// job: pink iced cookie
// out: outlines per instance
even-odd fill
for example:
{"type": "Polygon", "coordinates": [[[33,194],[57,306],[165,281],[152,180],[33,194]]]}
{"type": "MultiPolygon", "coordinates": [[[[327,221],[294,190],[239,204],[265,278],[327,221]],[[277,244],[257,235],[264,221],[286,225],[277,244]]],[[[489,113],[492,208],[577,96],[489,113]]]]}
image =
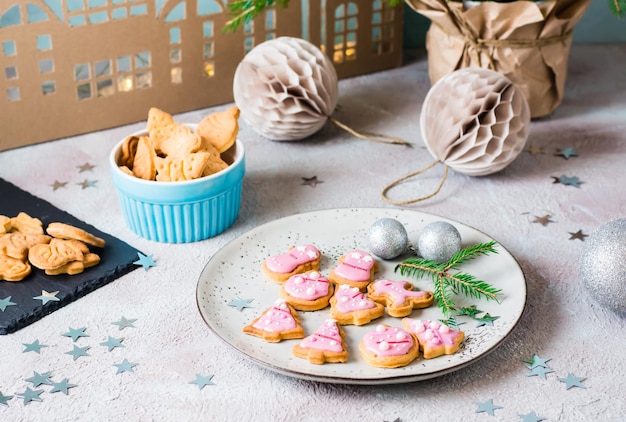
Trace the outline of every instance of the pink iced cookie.
{"type": "Polygon", "coordinates": [[[340,328],[335,320],[329,319],[324,322],[313,334],[305,338],[298,344],[293,347],[292,352],[295,356],[306,359],[313,364],[322,364],[328,362],[346,362],[348,358],[348,353],[345,341],[345,332],[340,328]]]}
{"type": "Polygon", "coordinates": [[[383,316],[384,312],[384,306],[371,300],[356,287],[352,287],[345,284],[335,286],[335,294],[330,300],[331,307],[330,312],[331,318],[335,319],[340,325],[364,325],[375,319],[383,316]]]}
{"type": "Polygon", "coordinates": [[[371,254],[361,250],[353,250],[339,258],[339,264],[330,271],[330,280],[337,285],[342,284],[346,284],[350,286],[358,288],[364,292],[368,284],[372,282],[376,271],[378,271],[379,265],[377,261],[373,258],[371,254]]]}
{"type": "Polygon", "coordinates": [[[464,339],[464,335],[463,331],[453,329],[444,324],[435,321],[427,320],[418,320],[410,318],[403,318],[402,323],[407,330],[417,337],[422,351],[426,359],[437,357],[445,354],[447,355],[455,353],[460,347],[460,345],[464,339]]]}
{"type": "Polygon", "coordinates": [[[380,324],[376,329],[365,334],[359,344],[359,351],[364,360],[373,366],[387,368],[394,368],[408,365],[412,361],[417,358],[419,351],[419,345],[416,339],[407,331],[403,328],[380,324]]]}
{"type": "Polygon", "coordinates": [[[260,316],[255,319],[248,325],[243,328],[244,333],[263,338],[266,342],[279,342],[284,339],[290,339],[303,338],[304,334],[304,330],[299,320],[297,311],[294,309],[283,300],[277,300],[272,306],[264,311],[260,316]]]}
{"type": "Polygon", "coordinates": [[[267,277],[276,282],[283,283],[293,275],[313,270],[319,270],[319,264],[321,257],[320,251],[314,245],[306,244],[293,247],[283,254],[271,256],[264,261],[262,265],[263,272],[267,277]]]}
{"type": "Polygon", "coordinates": [[[368,285],[368,297],[374,301],[383,304],[386,308],[389,315],[395,317],[402,317],[407,316],[415,309],[428,307],[432,305],[434,298],[433,293],[429,291],[415,291],[412,283],[405,281],[396,281],[385,279],[379,279],[368,285]]]}
{"type": "Polygon", "coordinates": [[[322,309],[328,306],[330,298],[332,297],[334,290],[334,286],[324,277],[317,271],[309,271],[301,274],[296,274],[292,276],[281,286],[280,295],[284,299],[297,310],[302,311],[313,311],[322,309]]]}

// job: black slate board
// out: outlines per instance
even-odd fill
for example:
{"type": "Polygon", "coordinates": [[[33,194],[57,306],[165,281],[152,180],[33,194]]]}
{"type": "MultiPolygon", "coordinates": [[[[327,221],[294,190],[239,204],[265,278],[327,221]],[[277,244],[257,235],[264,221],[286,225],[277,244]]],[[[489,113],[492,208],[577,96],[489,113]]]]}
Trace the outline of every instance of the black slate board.
{"type": "Polygon", "coordinates": [[[132,263],[138,260],[138,251],[126,243],[78,219],[70,214],[0,178],[0,214],[13,217],[22,211],[41,220],[45,228],[51,222],[61,222],[79,227],[105,240],[106,244],[103,249],[90,248],[101,257],[101,261],[97,266],[85,269],[83,273],[71,276],[66,275],[48,276],[42,271],[33,267],[31,274],[19,282],[9,282],[0,280],[0,300],[10,296],[15,305],[7,306],[4,312],[0,311],[0,335],[4,335],[18,330],[42,318],[60,308],[113,281],[139,267],[132,263]],[[44,305],[42,301],[33,298],[41,295],[43,290],[50,292],[59,292],[56,296],[60,301],[49,301],[44,305]]]}

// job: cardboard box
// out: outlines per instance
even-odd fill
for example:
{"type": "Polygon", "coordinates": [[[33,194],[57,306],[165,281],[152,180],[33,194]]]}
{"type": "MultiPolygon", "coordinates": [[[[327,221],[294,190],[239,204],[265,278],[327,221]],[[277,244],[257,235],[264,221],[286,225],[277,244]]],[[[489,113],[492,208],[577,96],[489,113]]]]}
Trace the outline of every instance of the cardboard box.
{"type": "Polygon", "coordinates": [[[145,120],[150,106],[156,106],[173,114],[232,102],[232,80],[236,67],[247,51],[263,41],[281,36],[304,37],[333,58],[339,77],[347,77],[396,67],[402,63],[402,35],[403,5],[389,9],[382,0],[355,1],[321,0],[292,0],[286,9],[269,9],[249,24],[235,32],[222,32],[230,17],[224,2],[215,0],[34,0],[17,2],[0,0],[0,150],[12,148],[145,120]]]}

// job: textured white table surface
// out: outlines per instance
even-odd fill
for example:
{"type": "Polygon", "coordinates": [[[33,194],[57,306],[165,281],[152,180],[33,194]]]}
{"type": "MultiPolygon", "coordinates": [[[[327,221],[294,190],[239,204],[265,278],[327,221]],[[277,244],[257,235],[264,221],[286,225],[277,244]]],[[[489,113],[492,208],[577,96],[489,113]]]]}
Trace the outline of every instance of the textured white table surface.
{"type": "MultiPolygon", "coordinates": [[[[593,302],[579,278],[577,263],[585,241],[569,238],[579,230],[588,235],[609,220],[626,217],[626,72],[626,46],[574,46],[564,102],[551,116],[532,122],[527,146],[542,147],[543,154],[522,153],[507,169],[492,176],[476,178],[451,173],[438,196],[408,208],[440,215],[479,229],[500,242],[517,258],[526,276],[528,289],[527,307],[517,328],[494,352],[466,368],[435,379],[399,385],[369,386],[340,385],[305,381],[273,373],[242,357],[208,330],[196,307],[196,285],[204,265],[224,244],[260,224],[299,212],[341,207],[395,207],[380,199],[384,185],[433,161],[420,137],[419,114],[429,86],[426,57],[422,52],[400,69],[340,81],[340,109],[334,117],[352,127],[399,136],[416,144],[412,150],[358,140],[330,123],[306,142],[278,143],[262,139],[242,122],[239,136],[247,148],[247,166],[240,217],[228,231],[210,240],[184,245],[159,244],[142,239],[126,229],[109,175],[108,154],[113,145],[127,133],[143,128],[141,123],[0,153],[1,177],[152,256],[158,265],[146,271],[140,268],[15,333],[0,337],[0,393],[13,397],[0,407],[0,420],[51,421],[79,420],[142,421],[150,420],[369,421],[454,421],[523,420],[519,415],[534,413],[550,421],[609,421],[626,419],[626,319],[593,302]],[[41,400],[24,404],[20,394],[33,385],[25,380],[35,372],[50,372],[54,382],[66,378],[75,386],[64,393],[50,393],[51,386],[42,386],[41,400]],[[70,328],[86,327],[90,337],[81,338],[74,344],[90,347],[88,356],[75,359],[64,353],[72,349],[72,341],[61,335],[70,328]],[[536,354],[547,359],[553,371],[543,379],[530,375],[524,360],[536,354]],[[559,379],[570,373],[584,378],[583,387],[568,389],[559,379]],[[124,347],[109,351],[100,345],[108,336],[123,337],[124,347]],[[553,183],[552,177],[576,176],[584,183],[577,187],[553,183]],[[197,374],[211,375],[213,384],[201,389],[190,383],[197,374]],[[134,371],[117,374],[115,365],[125,359],[136,364],[134,371]],[[111,323],[123,317],[135,319],[134,328],[119,329],[111,323]],[[499,407],[492,416],[477,409],[490,398],[499,407]],[[567,159],[554,154],[567,146],[576,149],[578,156],[567,159]],[[22,351],[36,339],[47,346],[39,353],[22,351]],[[322,182],[313,187],[301,182],[312,175],[322,182]],[[549,214],[553,222],[543,226],[534,219],[549,214]],[[81,189],[83,179],[96,180],[95,187],[81,189]],[[70,182],[64,187],[53,191],[54,180],[70,182]],[[81,173],[78,167],[87,162],[96,166],[81,173]]],[[[400,198],[427,194],[439,180],[441,167],[393,191],[400,198]]],[[[179,122],[194,122],[224,106],[177,115],[179,122]]]]}

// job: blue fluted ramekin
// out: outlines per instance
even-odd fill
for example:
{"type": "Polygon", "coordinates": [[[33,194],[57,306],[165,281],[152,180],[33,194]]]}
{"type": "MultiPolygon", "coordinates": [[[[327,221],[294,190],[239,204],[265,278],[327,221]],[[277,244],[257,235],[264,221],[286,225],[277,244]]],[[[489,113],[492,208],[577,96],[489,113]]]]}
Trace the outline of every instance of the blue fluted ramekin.
{"type": "MultiPolygon", "coordinates": [[[[117,165],[123,140],[115,146],[110,155],[110,164],[113,182],[116,188],[121,209],[127,225],[135,233],[144,238],[158,242],[173,243],[185,243],[199,241],[213,237],[221,233],[231,226],[238,217],[241,200],[243,179],[245,171],[244,147],[238,139],[234,147],[222,155],[229,164],[227,168],[215,174],[188,181],[172,182],[149,181],[129,175],[121,170],[117,165]]],[[[132,135],[140,135],[146,133],[140,132],[132,135]]]]}

